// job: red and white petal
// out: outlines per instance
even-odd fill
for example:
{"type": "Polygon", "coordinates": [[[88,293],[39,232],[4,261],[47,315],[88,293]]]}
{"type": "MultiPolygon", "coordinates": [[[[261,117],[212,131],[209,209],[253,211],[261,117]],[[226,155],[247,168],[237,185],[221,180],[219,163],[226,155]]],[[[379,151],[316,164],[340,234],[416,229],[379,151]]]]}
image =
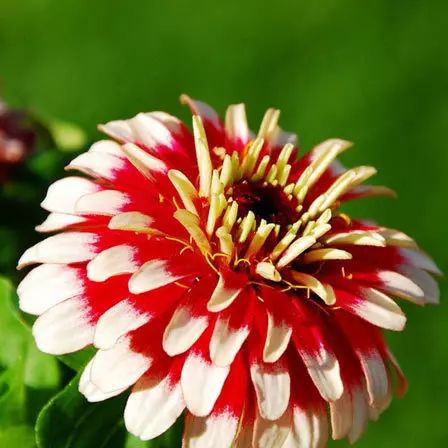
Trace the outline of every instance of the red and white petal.
{"type": "Polygon", "coordinates": [[[280,320],[271,312],[267,311],[268,323],[267,334],[263,352],[263,359],[265,362],[272,363],[276,362],[283,354],[288,346],[292,335],[292,328],[284,320],[280,320]]]}
{"type": "Polygon", "coordinates": [[[432,259],[425,253],[421,251],[412,249],[403,248],[399,248],[398,250],[405,264],[439,275],[442,275],[442,273],[438,267],[432,259]]]}
{"type": "Polygon", "coordinates": [[[19,305],[21,310],[30,314],[39,315],[43,313],[59,303],[69,298],[81,295],[85,290],[84,274],[83,269],[77,268],[71,266],[56,264],[44,264],[35,268],[29,272],[19,285],[17,291],[19,298],[19,305]]]}
{"type": "Polygon", "coordinates": [[[170,272],[169,267],[169,262],[165,260],[151,260],[153,261],[146,262],[131,278],[129,282],[129,291],[134,294],[139,294],[150,291],[177,281],[184,277],[185,275],[181,273],[170,272]]]}
{"type": "Polygon", "coordinates": [[[125,424],[128,431],[143,440],[150,440],[162,434],[172,426],[185,409],[185,404],[180,383],[173,380],[169,374],[164,377],[160,377],[148,375],[140,379],[133,388],[126,405],[124,415],[125,424]]]}
{"type": "Polygon", "coordinates": [[[187,351],[196,342],[206,329],[209,324],[210,317],[206,315],[197,315],[191,307],[186,303],[181,303],[176,309],[172,317],[165,330],[163,337],[163,350],[170,356],[174,356],[187,351]]]}
{"type": "Polygon", "coordinates": [[[373,288],[360,288],[357,295],[338,291],[337,295],[342,307],[361,317],[371,323],[382,328],[396,331],[400,331],[404,328],[406,321],[406,317],[398,305],[387,295],[373,288]]]}
{"type": "Polygon", "coordinates": [[[240,355],[233,364],[229,375],[225,383],[221,393],[211,413],[205,417],[196,417],[190,414],[187,415],[183,440],[183,447],[198,447],[207,448],[211,447],[230,448],[234,446],[234,441],[236,437],[239,424],[243,411],[243,403],[246,397],[246,367],[240,355]]]}
{"type": "Polygon", "coordinates": [[[393,368],[396,374],[398,380],[397,384],[397,388],[396,392],[398,397],[401,397],[406,393],[407,389],[407,381],[401,368],[398,362],[395,357],[389,349],[386,349],[386,354],[388,359],[392,365],[393,368]]]}
{"type": "Polygon", "coordinates": [[[48,216],[41,224],[35,227],[36,231],[44,233],[48,232],[52,232],[69,228],[78,227],[88,224],[89,222],[88,218],[83,217],[74,215],[52,212],[48,216]]]}
{"type": "Polygon", "coordinates": [[[100,191],[102,189],[99,185],[88,179],[72,176],[74,177],[67,177],[54,182],[49,188],[46,196],[41,205],[46,211],[61,213],[67,213],[71,214],[75,213],[75,206],[77,202],[82,196],[100,191]]]}
{"type": "Polygon", "coordinates": [[[91,374],[91,370],[93,363],[93,358],[87,365],[84,369],[79,382],[79,390],[85,397],[89,402],[98,402],[106,400],[120,394],[126,390],[126,388],[122,389],[118,389],[108,393],[103,392],[92,382],[90,378],[91,374]]]}
{"type": "Polygon", "coordinates": [[[339,363],[330,343],[327,334],[323,332],[326,326],[324,321],[317,316],[319,315],[311,310],[307,304],[296,301],[294,304],[299,313],[299,317],[293,333],[293,340],[297,350],[313,382],[324,400],[329,401],[337,400],[343,394],[343,382],[341,376],[339,363]]]}
{"type": "Polygon", "coordinates": [[[120,173],[126,169],[127,163],[125,159],[107,153],[93,152],[84,152],[74,159],[67,165],[66,170],[77,170],[96,178],[102,179],[112,183],[116,181],[120,178],[120,173]]]}
{"type": "Polygon", "coordinates": [[[267,420],[262,417],[262,415],[258,414],[255,420],[252,445],[255,448],[273,448],[282,447],[288,436],[291,431],[291,410],[287,409],[282,416],[275,420],[267,420]]]}
{"type": "Polygon", "coordinates": [[[91,380],[103,393],[109,393],[119,389],[125,389],[133,384],[148,370],[151,365],[153,360],[147,355],[134,351],[131,344],[131,338],[128,336],[123,336],[112,348],[105,350],[99,350],[94,357],[91,373],[91,380]]]}
{"type": "Polygon", "coordinates": [[[75,204],[75,212],[84,215],[95,215],[112,216],[125,210],[127,205],[131,204],[132,200],[130,194],[115,190],[104,190],[82,196],[75,204]]]}
{"type": "Polygon", "coordinates": [[[198,417],[202,417],[207,415],[211,412],[220,393],[231,368],[217,366],[212,363],[205,357],[203,352],[192,350],[189,354],[182,369],[181,382],[183,392],[187,407],[192,414],[198,417]]]}
{"type": "Polygon", "coordinates": [[[208,135],[209,127],[211,126],[218,130],[222,129],[222,123],[220,118],[218,114],[212,107],[205,103],[197,100],[195,100],[184,94],[180,98],[182,104],[187,104],[190,108],[193,114],[198,115],[202,118],[205,129],[208,135]]]}
{"type": "Polygon", "coordinates": [[[288,406],[290,395],[290,385],[291,379],[288,371],[285,365],[279,362],[278,364],[268,364],[261,362],[252,364],[250,368],[250,372],[252,380],[256,393],[259,411],[261,416],[265,419],[272,420],[276,420],[280,418],[288,406]]]}
{"type": "Polygon", "coordinates": [[[153,314],[138,307],[134,300],[127,299],[121,301],[106,311],[99,319],[95,328],[94,345],[98,348],[105,350],[110,349],[115,345],[120,337],[131,331],[138,329],[150,321],[153,316],[153,314]]]}
{"type": "Polygon", "coordinates": [[[245,275],[228,270],[225,270],[220,273],[218,284],[213,292],[207,305],[207,309],[212,312],[217,312],[222,311],[232,304],[247,284],[247,278],[245,275]]]}
{"type": "Polygon", "coordinates": [[[18,270],[31,264],[38,263],[73,263],[87,261],[93,258],[99,251],[96,244],[99,240],[99,236],[95,233],[81,232],[67,232],[52,236],[38,243],[25,251],[19,260],[18,265],[18,270]]]}
{"type": "Polygon", "coordinates": [[[95,152],[108,154],[119,157],[124,158],[125,156],[123,152],[120,144],[112,140],[108,140],[104,139],[96,142],[91,145],[88,152],[95,152]]]}
{"type": "Polygon", "coordinates": [[[122,245],[112,247],[101,252],[87,264],[87,275],[90,280],[97,282],[102,282],[114,276],[121,275],[119,274],[134,273],[138,269],[140,264],[136,256],[137,249],[133,246],[124,244],[122,245]]]}
{"type": "Polygon", "coordinates": [[[437,283],[432,276],[425,271],[421,269],[410,266],[404,265],[396,267],[400,272],[407,277],[414,283],[423,291],[424,297],[424,302],[431,304],[438,304],[440,300],[440,292],[439,287],[437,283]]]}
{"type": "Polygon", "coordinates": [[[39,349],[44,352],[55,355],[60,355],[77,351],[93,343],[95,325],[89,320],[89,310],[85,300],[80,297],[72,297],[52,307],[38,318],[35,322],[32,329],[34,338],[39,349]]]}
{"type": "Polygon", "coordinates": [[[247,123],[246,113],[244,104],[236,104],[228,107],[225,118],[225,129],[229,147],[229,153],[233,150],[240,151],[251,139],[251,133],[247,123]]]}

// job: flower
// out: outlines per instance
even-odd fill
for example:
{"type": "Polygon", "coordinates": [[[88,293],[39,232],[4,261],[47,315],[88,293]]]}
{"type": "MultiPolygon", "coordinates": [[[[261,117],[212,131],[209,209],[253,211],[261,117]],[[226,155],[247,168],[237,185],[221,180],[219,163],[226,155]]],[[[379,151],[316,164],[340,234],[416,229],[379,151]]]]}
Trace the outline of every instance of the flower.
{"type": "Polygon", "coordinates": [[[33,149],[35,145],[36,137],[36,133],[31,127],[26,125],[27,115],[25,111],[18,109],[12,109],[0,99],[0,185],[4,184],[8,179],[8,171],[10,167],[18,164],[25,160],[33,149]]]}
{"type": "Polygon", "coordinates": [[[268,109],[256,137],[248,128],[243,104],[229,106],[224,123],[209,105],[182,96],[193,112],[193,136],[180,120],[163,112],[142,113],[129,120],[111,122],[99,128],[115,140],[101,140],[67,166],[90,177],[69,176],[52,184],[42,205],[51,215],[37,228],[42,232],[61,231],[25,251],[18,267],[39,263],[19,285],[20,309],[39,316],[32,330],[39,349],[50,354],[65,354],[93,344],[98,350],[83,372],[79,388],[90,402],[105,400],[133,386],[123,414],[127,430],[143,439],[152,439],[167,430],[186,409],[184,445],[191,447],[325,447],[331,422],[333,439],[348,437],[353,443],[363,432],[370,418],[376,419],[392,400],[392,375],[398,376],[397,394],[404,394],[407,382],[384,340],[382,329],[403,330],[406,317],[391,296],[422,304],[439,302],[438,286],[429,273],[440,273],[432,260],[404,233],[352,218],[337,211],[340,203],[366,196],[394,194],[386,187],[361,184],[376,172],[369,165],[347,170],[335,159],[352,144],[341,139],[328,139],[297,160],[297,137],[278,128],[279,110],[268,109]]]}

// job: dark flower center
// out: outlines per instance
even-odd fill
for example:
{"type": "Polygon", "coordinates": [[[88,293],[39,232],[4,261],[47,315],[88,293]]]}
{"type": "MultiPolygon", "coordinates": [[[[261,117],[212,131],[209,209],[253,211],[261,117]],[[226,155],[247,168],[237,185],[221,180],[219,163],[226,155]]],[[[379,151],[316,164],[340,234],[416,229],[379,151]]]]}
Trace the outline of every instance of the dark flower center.
{"type": "Polygon", "coordinates": [[[280,186],[274,186],[262,181],[255,183],[251,183],[244,181],[233,186],[232,198],[238,203],[238,216],[244,218],[250,210],[254,213],[258,221],[263,219],[270,223],[278,224],[282,226],[294,223],[298,218],[298,213],[296,210],[298,203],[295,197],[288,197],[280,186]]]}

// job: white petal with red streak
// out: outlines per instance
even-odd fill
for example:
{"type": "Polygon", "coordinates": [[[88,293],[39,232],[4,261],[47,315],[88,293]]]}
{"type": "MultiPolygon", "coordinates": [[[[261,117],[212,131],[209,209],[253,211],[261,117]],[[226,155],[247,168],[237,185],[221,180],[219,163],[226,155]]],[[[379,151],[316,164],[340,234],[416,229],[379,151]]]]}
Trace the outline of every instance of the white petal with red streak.
{"type": "Polygon", "coordinates": [[[288,409],[281,417],[275,420],[266,420],[261,415],[257,415],[255,422],[253,437],[253,448],[273,448],[282,447],[291,430],[291,411],[288,409]]]}
{"type": "Polygon", "coordinates": [[[88,215],[91,214],[97,215],[112,216],[122,211],[125,206],[131,202],[131,197],[127,194],[123,192],[115,190],[103,190],[98,192],[82,196],[75,204],[76,213],[88,215]]]}
{"type": "Polygon", "coordinates": [[[79,382],[79,390],[85,397],[89,402],[98,402],[106,400],[120,394],[120,393],[124,392],[126,388],[113,391],[109,393],[104,393],[92,382],[90,378],[91,374],[91,370],[93,363],[93,358],[87,365],[84,369],[79,382]]]}
{"type": "Polygon", "coordinates": [[[28,265],[36,263],[73,263],[87,261],[93,258],[99,250],[95,245],[99,238],[97,234],[84,232],[67,232],[52,236],[38,243],[25,251],[18,263],[18,270],[28,265]]]}
{"type": "Polygon", "coordinates": [[[129,126],[133,132],[134,142],[139,142],[149,148],[154,148],[160,145],[168,147],[172,145],[172,136],[170,131],[161,122],[150,115],[144,113],[140,113],[128,121],[129,126]]]}
{"type": "Polygon", "coordinates": [[[383,285],[381,289],[385,290],[386,292],[409,300],[418,304],[424,304],[424,292],[419,286],[410,279],[394,271],[380,271],[378,274],[379,279],[382,281],[383,285]]]}
{"type": "Polygon", "coordinates": [[[134,294],[141,294],[169,284],[181,279],[184,275],[169,272],[168,266],[168,262],[164,260],[151,260],[153,261],[146,262],[138,271],[134,273],[129,282],[129,291],[134,294]]]}
{"type": "Polygon", "coordinates": [[[388,296],[372,288],[361,288],[359,295],[362,300],[351,306],[351,309],[358,315],[369,322],[380,327],[391,330],[400,331],[404,328],[406,321],[406,317],[398,305],[388,296]]]}
{"type": "Polygon", "coordinates": [[[399,251],[409,265],[428,271],[435,274],[442,275],[442,273],[438,267],[432,259],[426,254],[422,251],[404,248],[398,248],[399,251]]]}
{"type": "Polygon", "coordinates": [[[52,212],[65,213],[75,213],[75,205],[79,198],[87,194],[91,194],[101,190],[101,187],[90,180],[83,178],[74,176],[72,177],[67,177],[54,182],[48,189],[47,194],[41,205],[44,209],[52,212]]]}
{"type": "Polygon", "coordinates": [[[35,227],[36,231],[45,233],[46,232],[52,232],[71,227],[87,222],[86,218],[69,214],[67,214],[52,212],[48,216],[41,224],[35,227]]]}
{"type": "Polygon", "coordinates": [[[124,159],[110,154],[95,152],[86,152],[81,154],[73,160],[67,165],[66,170],[70,170],[74,169],[85,173],[94,177],[99,177],[111,181],[116,180],[116,173],[124,169],[126,163],[124,159]]]}
{"type": "Polygon", "coordinates": [[[305,350],[298,350],[304,362],[310,376],[324,400],[329,401],[337,400],[343,394],[343,383],[340,374],[339,362],[338,361],[333,353],[329,352],[324,348],[322,348],[317,352],[308,352],[305,350]]]}
{"type": "Polygon", "coordinates": [[[246,113],[244,104],[238,104],[229,106],[226,112],[225,121],[225,127],[228,138],[234,141],[235,140],[239,141],[245,144],[249,141],[251,137],[247,122],[246,113]]]}
{"type": "Polygon", "coordinates": [[[32,332],[39,350],[49,354],[58,355],[69,353],[82,349],[93,342],[94,330],[94,325],[88,320],[88,309],[83,299],[79,297],[72,297],[52,307],[38,318],[33,325],[32,332]]]}
{"type": "Polygon", "coordinates": [[[275,420],[281,417],[288,406],[290,395],[290,377],[288,371],[283,368],[279,368],[274,371],[271,367],[267,368],[262,363],[254,363],[250,369],[252,381],[256,392],[259,411],[262,417],[269,420],[275,420]]]}
{"type": "Polygon", "coordinates": [[[224,383],[229,373],[229,367],[220,367],[207,362],[198,354],[194,353],[190,353],[184,364],[181,375],[181,383],[184,397],[188,408],[191,413],[196,416],[201,417],[208,415],[211,411],[215,403],[221,392],[224,383]]]}
{"type": "Polygon", "coordinates": [[[124,158],[124,155],[121,148],[120,144],[112,140],[104,140],[106,139],[95,142],[91,145],[88,152],[96,152],[108,154],[124,158]]]}
{"type": "Polygon", "coordinates": [[[17,291],[19,298],[19,304],[21,309],[30,314],[40,315],[55,305],[69,298],[82,294],[84,290],[84,283],[80,277],[80,273],[78,269],[66,265],[52,264],[44,264],[35,268],[29,272],[19,285],[17,291]]]}
{"type": "Polygon", "coordinates": [[[290,341],[292,332],[292,328],[284,322],[277,322],[271,312],[267,311],[268,321],[267,335],[263,351],[263,359],[265,362],[272,363],[277,361],[282,356],[290,341]]]}
{"type": "Polygon", "coordinates": [[[212,107],[205,103],[197,100],[195,100],[184,94],[180,98],[182,104],[187,104],[193,112],[193,113],[202,117],[204,121],[210,121],[215,128],[219,129],[221,126],[219,115],[217,113],[212,107]]]}
{"type": "Polygon", "coordinates": [[[149,233],[156,232],[150,226],[155,220],[151,217],[139,212],[124,212],[112,217],[109,222],[108,227],[111,229],[120,230],[124,230],[133,231],[141,233],[149,233]]]}
{"type": "Polygon", "coordinates": [[[182,444],[183,448],[231,448],[238,428],[238,419],[234,416],[230,414],[220,414],[218,415],[212,414],[206,417],[200,417],[188,416],[185,425],[185,430],[182,444]]]}
{"type": "Polygon", "coordinates": [[[438,304],[440,300],[440,292],[439,287],[437,283],[432,276],[425,271],[421,269],[410,266],[402,265],[397,268],[403,274],[409,278],[423,290],[425,303],[438,304]]]}
{"type": "Polygon", "coordinates": [[[169,377],[161,378],[153,378],[149,379],[144,377],[137,382],[128,398],[124,413],[125,424],[128,431],[143,440],[150,440],[160,435],[170,428],[185,409],[185,405],[180,384],[171,384],[169,377]]]}
{"type": "Polygon", "coordinates": [[[139,265],[135,259],[136,248],[124,244],[122,245],[112,247],[101,252],[87,264],[87,275],[90,280],[97,282],[102,282],[114,276],[127,273],[133,273],[138,269],[139,265]]]}
{"type": "Polygon", "coordinates": [[[311,448],[325,448],[328,438],[328,422],[326,412],[318,412],[311,409],[303,410],[298,407],[293,408],[292,425],[292,430],[289,434],[282,448],[292,448],[296,447],[311,448]]]}
{"type": "Polygon", "coordinates": [[[165,329],[163,337],[163,350],[170,356],[175,356],[188,350],[199,338],[208,326],[209,318],[206,316],[198,316],[191,312],[190,308],[184,304],[180,304],[176,309],[170,321],[165,329]]]}
{"type": "Polygon", "coordinates": [[[244,288],[234,288],[227,286],[225,281],[222,275],[219,278],[218,283],[207,305],[207,309],[212,312],[218,312],[223,310],[227,308],[236,298],[242,290],[244,288]]]}
{"type": "Polygon", "coordinates": [[[112,348],[117,342],[120,337],[135,329],[139,328],[149,322],[152,317],[150,313],[141,311],[133,305],[131,301],[127,300],[123,300],[106,311],[99,319],[96,326],[94,338],[94,345],[99,348],[105,350],[112,348]]]}
{"type": "Polygon", "coordinates": [[[91,371],[91,381],[98,386],[102,392],[108,393],[119,389],[123,389],[128,387],[135,383],[148,369],[151,365],[152,359],[140,353],[133,351],[131,347],[129,337],[123,336],[111,349],[105,350],[99,350],[95,355],[91,371]]]}
{"type": "Polygon", "coordinates": [[[370,405],[380,408],[388,401],[389,397],[388,393],[389,391],[389,380],[386,368],[380,353],[375,350],[373,350],[368,353],[363,353],[359,351],[356,353],[360,361],[362,369],[364,373],[370,405]]]}
{"type": "Polygon", "coordinates": [[[231,328],[228,324],[229,320],[220,316],[216,321],[213,333],[210,342],[210,357],[215,364],[219,366],[226,366],[230,365],[241,348],[249,333],[249,329],[246,325],[237,329],[231,328]]]}

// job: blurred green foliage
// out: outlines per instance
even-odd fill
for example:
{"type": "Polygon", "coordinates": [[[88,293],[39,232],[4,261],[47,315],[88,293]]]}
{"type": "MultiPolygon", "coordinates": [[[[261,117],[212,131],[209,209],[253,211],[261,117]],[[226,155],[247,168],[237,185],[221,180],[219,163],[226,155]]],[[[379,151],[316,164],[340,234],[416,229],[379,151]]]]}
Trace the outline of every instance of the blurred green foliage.
{"type": "MultiPolygon", "coordinates": [[[[373,217],[384,225],[401,229],[415,237],[422,247],[433,255],[443,271],[448,273],[448,253],[443,235],[448,211],[445,202],[448,192],[448,150],[445,138],[448,120],[448,2],[441,0],[322,0],[318,2],[283,0],[269,2],[257,0],[216,2],[204,1],[98,0],[94,2],[86,0],[2,0],[0,18],[0,70],[6,99],[15,106],[29,106],[35,113],[77,124],[86,130],[90,141],[98,137],[95,124],[149,110],[165,110],[187,119],[189,115],[176,101],[182,91],[212,104],[222,113],[228,103],[245,102],[254,128],[269,105],[282,108],[282,127],[299,132],[303,151],[325,138],[336,136],[354,141],[357,146],[343,157],[346,165],[371,164],[380,169],[376,180],[397,190],[399,199],[367,199],[348,207],[358,217],[373,217]]],[[[443,307],[421,309],[404,303],[409,319],[405,334],[391,334],[389,340],[410,381],[410,390],[403,400],[395,401],[378,423],[372,423],[358,447],[445,447],[448,437],[446,404],[448,397],[445,379],[448,366],[447,317],[443,307]]],[[[31,229],[44,218],[38,207],[48,183],[59,176],[70,155],[49,147],[18,169],[13,183],[4,188],[0,200],[0,270],[11,276],[19,252],[39,238],[31,229]]],[[[9,437],[17,442],[0,442],[0,446],[27,446],[30,434],[12,431],[9,437]]],[[[347,446],[344,441],[331,446],[347,446]]]]}

